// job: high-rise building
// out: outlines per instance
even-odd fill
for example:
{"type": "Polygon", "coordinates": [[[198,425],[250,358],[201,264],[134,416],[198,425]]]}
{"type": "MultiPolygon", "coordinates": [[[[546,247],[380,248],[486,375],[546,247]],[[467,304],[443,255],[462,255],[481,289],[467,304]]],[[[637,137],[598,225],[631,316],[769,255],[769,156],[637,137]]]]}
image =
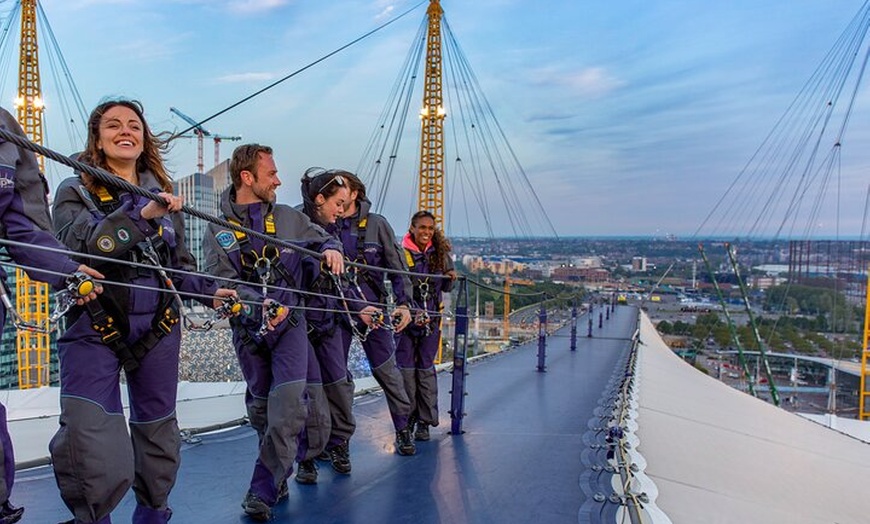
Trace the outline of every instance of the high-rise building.
{"type": "MultiPolygon", "coordinates": [[[[220,195],[230,183],[229,168],[229,160],[225,160],[205,173],[196,173],[179,179],[173,182],[174,192],[183,197],[186,205],[204,213],[215,216],[219,216],[220,195]]],[[[197,217],[187,215],[185,219],[185,237],[188,248],[197,261],[197,270],[204,271],[204,260],[202,248],[203,235],[207,226],[207,222],[197,217]]]]}

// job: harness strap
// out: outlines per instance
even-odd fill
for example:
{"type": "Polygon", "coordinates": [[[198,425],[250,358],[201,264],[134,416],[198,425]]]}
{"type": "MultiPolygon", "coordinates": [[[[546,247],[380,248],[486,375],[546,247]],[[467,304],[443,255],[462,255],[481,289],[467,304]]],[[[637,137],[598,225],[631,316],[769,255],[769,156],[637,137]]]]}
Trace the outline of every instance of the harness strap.
{"type": "MultiPolygon", "coordinates": [[[[367,264],[365,257],[365,242],[367,222],[367,217],[359,220],[357,224],[357,248],[356,261],[363,264],[367,264]]],[[[364,279],[366,283],[377,295],[377,301],[381,302],[386,298],[387,294],[383,287],[383,284],[379,282],[372,276],[368,270],[361,268],[356,268],[356,273],[364,279]]]]}

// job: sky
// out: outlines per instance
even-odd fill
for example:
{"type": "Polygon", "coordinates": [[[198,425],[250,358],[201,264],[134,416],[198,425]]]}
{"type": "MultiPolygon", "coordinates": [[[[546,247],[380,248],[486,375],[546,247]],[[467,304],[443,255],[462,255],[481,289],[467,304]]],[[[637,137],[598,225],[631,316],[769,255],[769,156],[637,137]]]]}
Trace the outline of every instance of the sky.
{"type": "MultiPolygon", "coordinates": [[[[530,183],[559,236],[675,236],[685,239],[705,232],[702,225],[865,0],[739,0],[711,2],[676,0],[595,2],[591,1],[443,0],[444,14],[530,183]]],[[[419,3],[415,1],[204,0],[42,0],[42,5],[88,112],[107,95],[141,99],[150,125],[157,130],[181,130],[188,125],[169,111],[172,106],[197,119],[208,117],[276,80],[324,56],[419,3]]],[[[297,204],[299,177],[310,166],[355,170],[425,13],[425,4],[397,22],[276,87],[205,124],[210,131],[272,146],[283,184],[278,200],[297,204]]],[[[827,238],[861,234],[870,165],[870,94],[860,85],[847,140],[843,140],[833,189],[816,206],[831,213],[814,215],[813,234],[827,238]]],[[[395,184],[405,189],[385,197],[381,210],[399,232],[413,209],[412,174],[395,184]]],[[[166,159],[176,179],[196,170],[195,140],[178,140],[166,159]]],[[[448,219],[448,233],[461,236],[483,234],[478,221],[448,219]]],[[[75,140],[51,130],[49,146],[66,153],[76,148],[75,140]]],[[[15,71],[4,70],[0,102],[13,99],[15,71]]],[[[494,235],[511,235],[507,220],[492,209],[494,235]]],[[[708,231],[740,235],[742,225],[714,226],[708,231]]],[[[205,166],[213,164],[213,144],[205,142],[205,166]]],[[[43,80],[49,111],[58,99],[43,80]]],[[[0,1],[0,17],[8,13],[13,0],[0,1]]],[[[406,142],[406,156],[416,156],[416,143],[406,142]]],[[[222,143],[222,157],[228,156],[234,143],[222,143]]],[[[66,173],[62,170],[50,180],[56,185],[66,173]]],[[[489,189],[486,198],[499,199],[497,192],[489,189]]]]}

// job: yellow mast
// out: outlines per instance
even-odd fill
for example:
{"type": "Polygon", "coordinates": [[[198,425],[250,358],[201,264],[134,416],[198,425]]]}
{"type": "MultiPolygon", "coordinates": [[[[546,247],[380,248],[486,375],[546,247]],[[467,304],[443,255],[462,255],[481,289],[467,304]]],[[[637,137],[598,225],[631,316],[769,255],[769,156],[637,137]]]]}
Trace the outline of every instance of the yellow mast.
{"type": "Polygon", "coordinates": [[[870,374],[870,370],[868,370],[868,357],[870,357],[870,348],[868,348],[868,342],[870,342],[870,267],[868,267],[868,279],[866,293],[864,326],[863,347],[861,362],[861,377],[859,395],[859,411],[858,416],[859,420],[866,420],[870,418],[870,414],[865,399],[870,393],[868,390],[868,374],[870,374]]]}
{"type": "Polygon", "coordinates": [[[441,19],[443,12],[439,0],[431,0],[427,10],[428,26],[423,107],[420,114],[422,129],[420,160],[418,210],[427,210],[433,213],[437,227],[444,229],[444,120],[446,113],[443,105],[442,88],[442,74],[441,19]]]}
{"type": "MultiPolygon", "coordinates": [[[[42,97],[38,61],[38,51],[36,21],[37,0],[21,0],[21,27],[18,95],[15,101],[18,121],[32,142],[43,145],[43,124],[42,119],[44,104],[42,97]]],[[[19,330],[17,336],[18,376],[20,390],[44,386],[49,384],[49,359],[50,343],[48,334],[23,330],[19,330]]],[[[23,320],[45,326],[48,317],[49,293],[47,284],[33,281],[20,269],[16,271],[16,307],[23,320]]],[[[40,170],[44,172],[44,160],[40,155],[39,160],[40,170]]]]}
{"type": "MultiPolygon", "coordinates": [[[[443,13],[439,0],[431,0],[427,11],[428,23],[423,106],[420,112],[421,128],[420,170],[419,175],[418,210],[428,210],[434,215],[436,227],[445,228],[444,219],[444,120],[446,113],[443,106],[442,73],[441,20],[443,13]]],[[[442,359],[442,341],[440,340],[435,362],[440,363],[442,359]]]]}

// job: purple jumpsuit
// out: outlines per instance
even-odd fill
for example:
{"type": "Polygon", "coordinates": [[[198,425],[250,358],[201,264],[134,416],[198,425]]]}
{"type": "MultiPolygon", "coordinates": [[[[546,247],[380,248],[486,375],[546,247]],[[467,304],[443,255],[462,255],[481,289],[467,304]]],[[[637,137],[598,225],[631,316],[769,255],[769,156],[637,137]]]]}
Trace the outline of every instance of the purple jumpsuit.
{"type": "MultiPolygon", "coordinates": [[[[341,219],[339,233],[347,258],[372,266],[400,270],[407,270],[396,241],[394,232],[383,216],[369,212],[371,204],[366,199],[358,203],[358,213],[351,217],[341,219]],[[360,239],[360,228],[365,223],[365,237],[360,239]]],[[[411,409],[400,371],[396,365],[393,333],[386,329],[377,329],[370,332],[362,345],[370,364],[374,377],[384,392],[396,432],[407,428],[411,409]]],[[[357,278],[360,290],[368,302],[383,304],[386,300],[384,283],[385,273],[377,270],[360,269],[357,278]]],[[[406,291],[410,286],[410,282],[405,274],[388,273],[387,278],[391,281],[397,305],[409,305],[406,291]]],[[[354,335],[346,323],[341,323],[345,362],[354,335]]]]}
{"type": "MultiPolygon", "coordinates": [[[[238,286],[238,293],[245,304],[245,312],[232,320],[234,346],[247,384],[246,405],[251,425],[256,429],[260,438],[259,451],[250,483],[250,491],[271,507],[277,502],[278,487],[292,473],[293,461],[297,458],[300,434],[307,423],[310,429],[312,421],[307,417],[319,399],[311,397],[307,382],[318,367],[309,362],[309,349],[305,316],[293,308],[300,304],[300,296],[290,288],[298,288],[302,279],[302,254],[289,248],[281,248],[278,261],[271,264],[271,285],[266,296],[292,309],[291,314],[272,331],[261,337],[257,336],[262,320],[262,307],[250,307],[250,303],[262,303],[264,299],[259,281],[253,267],[253,254],[262,255],[266,244],[263,240],[245,235],[241,239],[232,231],[210,224],[203,241],[207,272],[218,277],[252,281],[251,286],[238,286]]],[[[313,225],[304,214],[288,206],[263,203],[241,205],[235,203],[235,191],[231,186],[221,196],[221,211],[226,218],[255,231],[265,232],[267,222],[274,225],[276,238],[321,253],[329,249],[341,250],[340,244],[320,227],[313,225]]],[[[329,424],[328,409],[322,409],[326,419],[321,424],[329,424]]],[[[300,458],[310,458],[306,452],[300,458]]]]}
{"type": "MultiPolygon", "coordinates": [[[[100,308],[117,319],[126,347],[160,334],[144,355],[136,360],[139,367],[125,371],[130,406],[129,436],[122,405],[119,378],[122,362],[115,346],[107,345],[92,325],[91,314],[81,306],[72,312],[80,314],[58,341],[61,381],[61,404],[60,427],[49,445],[61,497],[79,522],[110,522],[110,514],[132,484],[137,500],[133,523],[165,523],[172,514],[167,501],[180,464],[180,439],[176,416],[176,403],[181,325],[173,325],[167,334],[154,326],[173,296],[159,291],[164,287],[156,269],[130,267],[126,264],[97,261],[92,265],[107,276],[107,282],[120,281],[135,284],[135,288],[107,285],[97,301],[100,308]]],[[[103,203],[83,186],[78,176],[65,180],[58,189],[53,210],[54,229],[62,242],[76,252],[150,264],[143,255],[143,243],[147,239],[157,246],[161,266],[194,271],[197,267],[185,244],[183,215],[176,213],[153,220],[142,219],[141,212],[149,199],[123,191],[111,192],[103,203]]],[[[206,296],[213,295],[217,287],[212,279],[172,272],[171,277],[177,290],[206,296]]],[[[155,176],[147,171],[139,173],[140,187],[156,193],[161,190],[155,176]]],[[[211,299],[196,298],[211,307],[211,299]]]]}
{"type": "MultiPolygon", "coordinates": [[[[412,405],[412,417],[425,424],[435,426],[439,425],[437,382],[434,360],[437,354],[441,337],[441,318],[442,294],[452,289],[453,281],[448,278],[433,278],[425,275],[432,273],[430,266],[430,258],[434,253],[434,248],[431,243],[422,251],[415,245],[409,233],[405,235],[402,244],[408,260],[409,269],[420,276],[415,275],[410,278],[413,285],[412,318],[416,319],[424,310],[429,317],[428,326],[418,324],[413,320],[409,326],[396,336],[397,340],[396,360],[403,376],[406,390],[412,405]]],[[[448,258],[444,263],[445,273],[453,268],[452,260],[448,258]]]]}
{"type": "MultiPolygon", "coordinates": [[[[65,249],[48,231],[51,225],[47,206],[45,181],[39,170],[37,160],[33,153],[0,139],[0,237],[29,245],[65,249]]],[[[80,265],[63,254],[39,249],[7,245],[6,250],[15,262],[26,266],[37,267],[58,273],[72,274],[80,265]]],[[[15,466],[12,443],[8,430],[5,407],[0,403],[0,476],[0,506],[8,501],[14,481],[15,466]]],[[[0,127],[9,132],[24,136],[21,127],[10,113],[0,107],[0,127]]],[[[29,277],[47,282],[58,289],[64,286],[65,280],[64,276],[28,270],[29,277]]],[[[0,331],[5,324],[6,309],[0,303],[0,331]]],[[[5,271],[0,266],[0,279],[6,279],[5,271]]]]}

